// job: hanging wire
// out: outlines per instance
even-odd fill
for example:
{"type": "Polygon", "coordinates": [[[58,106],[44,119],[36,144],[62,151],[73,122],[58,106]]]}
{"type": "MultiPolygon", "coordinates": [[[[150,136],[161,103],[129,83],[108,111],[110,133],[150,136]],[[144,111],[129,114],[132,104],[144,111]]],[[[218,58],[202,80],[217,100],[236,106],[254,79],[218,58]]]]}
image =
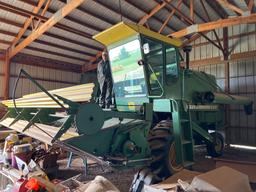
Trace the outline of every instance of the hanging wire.
{"type": "Polygon", "coordinates": [[[119,10],[120,16],[120,20],[123,21],[122,8],[121,4],[121,0],[119,0],[119,10]]]}

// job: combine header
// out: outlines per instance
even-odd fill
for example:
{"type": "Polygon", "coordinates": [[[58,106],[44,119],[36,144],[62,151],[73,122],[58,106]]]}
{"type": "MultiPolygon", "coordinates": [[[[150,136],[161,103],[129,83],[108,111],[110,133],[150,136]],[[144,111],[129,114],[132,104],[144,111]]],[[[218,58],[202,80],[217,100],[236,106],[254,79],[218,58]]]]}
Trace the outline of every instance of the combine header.
{"type": "Polygon", "coordinates": [[[209,155],[214,156],[220,156],[223,150],[224,142],[222,135],[218,132],[224,125],[224,104],[237,104],[244,105],[245,110],[249,115],[252,111],[252,102],[249,98],[225,94],[218,86],[214,76],[205,73],[190,70],[188,66],[184,68],[180,66],[179,48],[182,43],[179,39],[169,38],[149,30],[141,26],[122,22],[95,36],[94,39],[105,45],[109,53],[110,63],[112,71],[116,104],[115,110],[102,110],[95,101],[97,89],[93,84],[87,84],[51,91],[47,91],[23,71],[43,92],[23,96],[19,99],[1,102],[8,108],[8,112],[0,123],[4,126],[25,134],[49,144],[56,143],[95,159],[95,160],[108,162],[111,166],[118,167],[148,166],[156,175],[163,178],[193,164],[194,158],[193,148],[195,144],[206,144],[209,155]]]}

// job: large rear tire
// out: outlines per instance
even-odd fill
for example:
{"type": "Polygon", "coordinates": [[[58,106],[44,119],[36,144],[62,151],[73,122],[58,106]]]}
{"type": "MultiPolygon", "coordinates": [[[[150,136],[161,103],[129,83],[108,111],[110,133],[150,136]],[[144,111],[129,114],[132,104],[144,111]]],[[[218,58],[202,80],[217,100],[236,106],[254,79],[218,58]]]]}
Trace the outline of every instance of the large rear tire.
{"type": "Polygon", "coordinates": [[[157,176],[161,178],[165,178],[177,172],[182,171],[183,167],[181,164],[177,164],[176,159],[176,155],[174,137],[172,134],[172,125],[170,121],[166,120],[158,123],[150,132],[148,140],[151,150],[152,157],[153,159],[151,164],[150,167],[153,173],[157,175],[157,176]]]}

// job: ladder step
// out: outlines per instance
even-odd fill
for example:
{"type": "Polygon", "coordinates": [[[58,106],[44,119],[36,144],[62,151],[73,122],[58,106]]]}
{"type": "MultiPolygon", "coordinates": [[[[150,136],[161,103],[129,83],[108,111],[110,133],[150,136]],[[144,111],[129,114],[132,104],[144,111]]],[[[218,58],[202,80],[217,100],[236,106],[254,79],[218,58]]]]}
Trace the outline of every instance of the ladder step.
{"type": "Polygon", "coordinates": [[[193,142],[189,140],[182,140],[181,143],[182,141],[182,145],[189,144],[191,144],[193,142]]]}
{"type": "Polygon", "coordinates": [[[181,119],[181,121],[180,119],[181,123],[186,123],[190,121],[187,119],[181,119]]]}
{"type": "Polygon", "coordinates": [[[184,161],[183,164],[184,167],[188,167],[194,165],[194,162],[190,161],[184,161]]]}

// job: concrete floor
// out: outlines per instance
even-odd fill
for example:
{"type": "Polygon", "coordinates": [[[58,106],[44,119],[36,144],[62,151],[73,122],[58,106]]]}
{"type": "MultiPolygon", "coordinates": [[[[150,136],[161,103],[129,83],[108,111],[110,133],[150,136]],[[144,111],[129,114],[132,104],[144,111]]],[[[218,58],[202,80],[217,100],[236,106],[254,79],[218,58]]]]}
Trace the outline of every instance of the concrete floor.
{"type": "MultiPolygon", "coordinates": [[[[137,171],[137,169],[122,170],[118,170],[110,168],[102,169],[101,167],[93,165],[89,167],[87,176],[84,181],[86,182],[92,180],[97,175],[101,175],[105,177],[111,181],[121,192],[125,192],[128,191],[134,175],[137,171]]],[[[215,168],[215,162],[213,158],[207,157],[206,151],[204,147],[200,147],[195,149],[195,163],[192,168],[194,170],[200,172],[206,172],[211,170],[215,168]]],[[[84,170],[82,160],[79,158],[75,158],[72,163],[71,168],[67,169],[66,166],[67,160],[63,160],[59,161],[60,169],[57,175],[59,179],[63,180],[83,172],[84,170]]],[[[256,162],[256,151],[251,151],[238,149],[234,149],[226,148],[223,157],[224,158],[235,160],[244,160],[249,161],[256,162]]],[[[255,191],[256,187],[256,184],[251,184],[252,187],[255,191]]]]}

